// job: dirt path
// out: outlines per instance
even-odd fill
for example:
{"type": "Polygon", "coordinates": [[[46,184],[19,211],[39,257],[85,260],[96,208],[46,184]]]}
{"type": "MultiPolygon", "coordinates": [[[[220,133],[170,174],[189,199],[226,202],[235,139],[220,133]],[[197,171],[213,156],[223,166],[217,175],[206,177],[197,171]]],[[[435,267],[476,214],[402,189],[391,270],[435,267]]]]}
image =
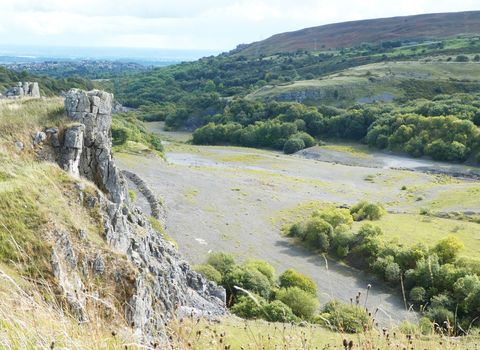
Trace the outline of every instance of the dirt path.
{"type": "MultiPolygon", "coordinates": [[[[347,303],[361,290],[363,306],[367,283],[372,287],[366,306],[371,310],[380,309],[376,318],[386,325],[392,320],[397,322],[413,316],[405,310],[405,304],[401,296],[363,273],[322,257],[312,252],[293,246],[287,238],[280,236],[281,218],[298,214],[297,208],[311,200],[354,204],[364,197],[376,201],[389,198],[399,192],[396,180],[392,189],[386,192],[382,184],[370,183],[364,180],[373,169],[336,165],[266,152],[233,148],[204,147],[196,154],[185,152],[166,154],[170,164],[155,162],[140,156],[117,154],[116,158],[120,167],[137,173],[142,176],[163,199],[167,213],[166,230],[177,242],[183,255],[193,264],[201,264],[210,251],[223,251],[235,254],[239,263],[249,257],[266,260],[274,266],[278,275],[289,267],[314,278],[321,294],[319,298],[322,304],[334,297],[347,303]]],[[[385,169],[385,177],[398,177],[405,181],[415,183],[428,183],[429,175],[406,173],[385,169]]]]}

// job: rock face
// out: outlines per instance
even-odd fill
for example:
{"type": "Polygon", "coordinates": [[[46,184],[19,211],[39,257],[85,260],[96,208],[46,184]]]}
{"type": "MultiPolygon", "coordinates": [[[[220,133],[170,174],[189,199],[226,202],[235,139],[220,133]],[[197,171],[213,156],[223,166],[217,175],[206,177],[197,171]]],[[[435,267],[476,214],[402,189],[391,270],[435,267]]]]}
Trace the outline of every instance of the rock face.
{"type": "Polygon", "coordinates": [[[123,113],[128,113],[131,109],[132,108],[125,107],[117,101],[113,100],[112,103],[111,112],[112,114],[123,113]]]}
{"type": "MultiPolygon", "coordinates": [[[[226,315],[226,295],[225,290],[191,269],[187,262],[182,259],[174,244],[164,239],[163,235],[154,229],[139,208],[134,207],[121,196],[129,190],[115,165],[111,149],[110,128],[112,95],[104,92],[88,92],[73,90],[66,97],[65,104],[68,115],[79,122],[65,129],[63,145],[57,148],[59,162],[63,168],[74,176],[87,178],[94,182],[101,189],[94,195],[88,194],[84,183],[78,183],[71,187],[79,203],[100,215],[102,222],[104,240],[119,253],[124,255],[134,270],[133,292],[124,311],[131,326],[137,329],[140,340],[148,342],[154,337],[162,335],[165,322],[176,316],[201,317],[226,315]]],[[[97,297],[90,292],[87,296],[82,281],[114,273],[105,265],[109,260],[104,259],[99,252],[90,252],[82,258],[76,255],[67,232],[53,232],[54,247],[51,259],[52,270],[68,301],[73,314],[81,320],[86,321],[84,312],[86,300],[93,300],[114,309],[112,304],[97,297]]],[[[75,233],[85,245],[88,234],[86,230],[80,229],[75,233]]],[[[117,283],[123,283],[121,273],[115,272],[117,283]]]]}
{"type": "Polygon", "coordinates": [[[8,98],[11,97],[19,97],[26,96],[36,98],[40,98],[40,90],[38,84],[39,83],[25,82],[26,83],[19,82],[16,87],[14,87],[5,92],[4,96],[8,98]]]}
{"type": "Polygon", "coordinates": [[[95,91],[87,92],[74,89],[67,94],[65,101],[65,108],[68,116],[78,121],[79,125],[73,125],[65,131],[64,145],[61,150],[60,164],[63,169],[74,176],[87,178],[96,184],[114,203],[121,204],[129,200],[127,186],[122,175],[115,165],[113,158],[110,126],[112,121],[111,110],[113,95],[105,92],[95,91]]]}

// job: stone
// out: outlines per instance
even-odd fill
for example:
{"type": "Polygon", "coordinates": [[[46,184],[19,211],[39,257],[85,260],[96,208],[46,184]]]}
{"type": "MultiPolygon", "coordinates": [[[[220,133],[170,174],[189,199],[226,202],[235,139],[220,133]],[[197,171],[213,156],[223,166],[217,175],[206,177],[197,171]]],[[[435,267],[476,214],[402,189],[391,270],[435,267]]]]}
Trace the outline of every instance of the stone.
{"type": "Polygon", "coordinates": [[[16,141],[14,144],[15,148],[18,152],[22,151],[24,148],[24,146],[22,142],[20,141],[16,141]]]}
{"type": "Polygon", "coordinates": [[[306,321],[302,321],[299,323],[299,327],[308,327],[308,323],[306,321]]]}
{"type": "Polygon", "coordinates": [[[115,203],[122,204],[128,200],[128,192],[126,182],[114,162],[113,153],[111,149],[112,142],[110,137],[111,133],[110,127],[112,119],[111,110],[113,95],[105,92],[97,91],[80,91],[76,89],[72,89],[65,98],[65,108],[68,116],[78,121],[84,128],[83,134],[77,136],[82,138],[83,144],[75,143],[66,136],[64,144],[61,164],[64,169],[68,168],[72,174],[87,178],[92,181],[115,203]],[[78,148],[78,154],[68,150],[72,148],[78,148]],[[71,165],[76,166],[74,171],[71,165]]]}
{"type": "Polygon", "coordinates": [[[83,229],[79,229],[79,235],[81,240],[85,240],[86,238],[87,231],[83,229]]]}
{"type": "Polygon", "coordinates": [[[94,261],[93,264],[92,270],[94,274],[98,275],[102,275],[104,272],[104,263],[102,257],[99,253],[97,253],[94,261]]]}
{"type": "Polygon", "coordinates": [[[84,191],[86,187],[85,183],[84,182],[80,182],[80,183],[73,184],[75,185],[73,186],[75,190],[80,191],[84,191]]]}
{"type": "Polygon", "coordinates": [[[34,140],[34,144],[39,144],[39,143],[44,141],[47,137],[45,133],[40,131],[36,133],[34,140]]]}
{"type": "Polygon", "coordinates": [[[5,92],[4,96],[8,98],[13,98],[26,96],[34,98],[40,98],[40,90],[38,84],[39,83],[23,82],[25,83],[18,82],[16,87],[14,87],[5,92]]]}
{"type": "Polygon", "coordinates": [[[48,129],[45,132],[45,133],[50,134],[54,134],[58,132],[59,128],[57,127],[52,127],[48,129]]]}
{"type": "Polygon", "coordinates": [[[56,133],[51,135],[51,140],[53,147],[57,148],[61,146],[60,145],[59,139],[57,134],[56,133]]]}

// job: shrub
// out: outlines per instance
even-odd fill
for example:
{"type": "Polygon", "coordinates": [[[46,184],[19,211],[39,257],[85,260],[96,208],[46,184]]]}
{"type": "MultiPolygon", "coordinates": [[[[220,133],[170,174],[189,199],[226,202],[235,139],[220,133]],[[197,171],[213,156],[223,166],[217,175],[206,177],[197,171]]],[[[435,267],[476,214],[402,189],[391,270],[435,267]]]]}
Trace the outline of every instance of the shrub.
{"type": "Polygon", "coordinates": [[[361,307],[350,305],[334,300],[328,302],[324,307],[322,316],[323,316],[334,326],[340,331],[349,333],[362,332],[364,324],[369,324],[369,317],[367,311],[361,307]]]}
{"type": "Polygon", "coordinates": [[[288,232],[288,236],[293,237],[302,237],[302,239],[305,235],[305,225],[302,224],[304,223],[299,222],[295,222],[295,223],[291,225],[288,232]]]}
{"type": "MultiPolygon", "coordinates": [[[[304,148],[307,148],[312,147],[315,145],[315,141],[313,137],[308,134],[304,132],[300,132],[291,136],[292,139],[299,139],[303,141],[304,143],[304,148]]],[[[299,120],[295,121],[296,122],[299,120]]]]}
{"type": "Polygon", "coordinates": [[[442,260],[446,262],[451,261],[456,258],[459,252],[466,248],[461,239],[453,235],[449,235],[438,242],[434,249],[435,251],[442,260]]]}
{"type": "Polygon", "coordinates": [[[286,154],[291,154],[303,149],[304,147],[305,149],[305,144],[303,140],[295,138],[294,138],[286,141],[284,145],[283,152],[286,154]]]}
{"type": "Polygon", "coordinates": [[[234,295],[238,295],[238,290],[233,287],[238,286],[261,296],[261,297],[268,298],[270,294],[270,289],[271,287],[268,278],[256,269],[245,266],[239,266],[237,265],[227,271],[224,279],[226,288],[229,293],[234,295]]]}
{"type": "Polygon", "coordinates": [[[136,197],[136,195],[134,191],[132,190],[127,191],[129,192],[129,195],[132,202],[135,201],[136,197]]]}
{"type": "Polygon", "coordinates": [[[353,224],[353,219],[348,209],[342,209],[333,207],[335,206],[331,206],[320,211],[314,211],[311,216],[314,217],[318,217],[324,220],[330,224],[334,229],[339,225],[343,224],[347,225],[351,227],[353,224]]]}
{"type": "Polygon", "coordinates": [[[385,271],[385,277],[386,277],[388,281],[392,283],[397,282],[400,280],[401,272],[399,265],[396,263],[391,263],[387,265],[385,271]]]}
{"type": "Polygon", "coordinates": [[[278,300],[273,301],[272,303],[268,303],[265,299],[257,295],[252,295],[255,299],[247,295],[243,295],[239,297],[238,301],[230,310],[233,314],[246,319],[260,318],[270,322],[284,322],[298,321],[298,318],[293,313],[290,307],[278,300]]]}
{"type": "Polygon", "coordinates": [[[274,300],[274,301],[264,306],[264,310],[267,315],[265,319],[271,322],[284,322],[298,321],[298,318],[294,314],[291,308],[279,300],[274,300]]]}
{"type": "Polygon", "coordinates": [[[249,259],[243,263],[243,267],[244,266],[258,270],[261,273],[267,278],[271,286],[275,286],[275,270],[273,266],[267,262],[262,260],[259,260],[249,259]]]}
{"type": "Polygon", "coordinates": [[[317,287],[315,281],[311,278],[305,275],[301,274],[294,270],[289,268],[282,273],[279,277],[280,283],[280,287],[284,288],[297,287],[315,296],[318,296],[317,287]]]}
{"type": "Polygon", "coordinates": [[[359,229],[359,230],[357,234],[363,237],[371,236],[370,237],[376,236],[383,235],[383,231],[379,226],[375,226],[375,228],[371,223],[367,222],[366,221],[359,229]]]}
{"type": "Polygon", "coordinates": [[[213,266],[209,265],[195,265],[191,267],[197,272],[205,276],[208,280],[212,281],[219,285],[222,283],[222,276],[213,266]]]}
{"type": "Polygon", "coordinates": [[[350,213],[355,221],[360,221],[365,219],[372,220],[377,220],[381,218],[385,214],[385,210],[381,204],[374,204],[364,200],[350,208],[350,213]]]}
{"type": "Polygon", "coordinates": [[[422,287],[416,286],[411,290],[409,295],[410,299],[413,303],[413,304],[417,306],[422,305],[426,302],[427,295],[426,290],[422,287]]]}
{"type": "Polygon", "coordinates": [[[222,276],[225,276],[226,272],[235,266],[236,264],[235,260],[232,254],[227,254],[222,252],[218,253],[212,252],[214,253],[209,254],[206,260],[206,265],[210,265],[216,269],[218,271],[219,271],[222,276]]]}
{"type": "Polygon", "coordinates": [[[317,217],[312,217],[307,220],[304,239],[311,243],[314,247],[321,250],[325,252],[329,249],[329,241],[328,236],[331,236],[333,233],[333,227],[329,223],[322,219],[317,217]]]}
{"type": "Polygon", "coordinates": [[[316,297],[309,293],[295,286],[287,289],[283,288],[277,292],[276,298],[291,308],[293,313],[297,316],[303,319],[308,321],[312,320],[319,307],[319,303],[316,297]]]}
{"type": "Polygon", "coordinates": [[[267,303],[265,299],[257,295],[254,296],[257,302],[247,295],[243,295],[238,298],[238,302],[230,308],[230,312],[240,317],[247,319],[261,318],[264,319],[268,316],[264,309],[267,303]]]}

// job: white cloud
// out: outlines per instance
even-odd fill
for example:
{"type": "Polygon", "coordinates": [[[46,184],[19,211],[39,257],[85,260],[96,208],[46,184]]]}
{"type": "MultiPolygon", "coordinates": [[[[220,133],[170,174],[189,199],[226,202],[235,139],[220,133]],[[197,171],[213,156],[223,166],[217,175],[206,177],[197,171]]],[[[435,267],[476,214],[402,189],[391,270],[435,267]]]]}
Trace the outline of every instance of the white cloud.
{"type": "Polygon", "coordinates": [[[291,0],[237,0],[233,1],[217,0],[145,0],[141,3],[128,0],[85,0],[81,2],[66,0],[24,0],[20,1],[0,0],[0,23],[3,30],[0,43],[15,43],[98,46],[97,45],[146,47],[219,49],[228,50],[240,43],[246,43],[259,40],[278,33],[331,23],[353,20],[437,12],[472,10],[478,7],[478,0],[404,0],[400,2],[389,0],[343,0],[331,1],[305,0],[300,2],[291,0]]]}

